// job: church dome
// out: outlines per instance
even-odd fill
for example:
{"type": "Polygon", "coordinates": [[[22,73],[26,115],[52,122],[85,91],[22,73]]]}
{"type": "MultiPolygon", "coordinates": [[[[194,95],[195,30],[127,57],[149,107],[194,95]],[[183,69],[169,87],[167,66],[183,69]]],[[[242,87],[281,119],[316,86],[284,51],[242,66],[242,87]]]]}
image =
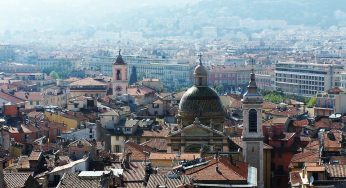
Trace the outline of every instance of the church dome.
{"type": "Polygon", "coordinates": [[[218,95],[212,88],[208,87],[201,87],[193,86],[187,90],[182,97],[180,102],[179,105],[179,116],[192,116],[202,118],[213,118],[213,116],[224,116],[224,111],[222,106],[221,101],[218,95]]]}
{"type": "Polygon", "coordinates": [[[195,67],[193,75],[194,74],[196,76],[206,76],[208,75],[207,70],[202,64],[199,64],[199,65],[195,67]]]}

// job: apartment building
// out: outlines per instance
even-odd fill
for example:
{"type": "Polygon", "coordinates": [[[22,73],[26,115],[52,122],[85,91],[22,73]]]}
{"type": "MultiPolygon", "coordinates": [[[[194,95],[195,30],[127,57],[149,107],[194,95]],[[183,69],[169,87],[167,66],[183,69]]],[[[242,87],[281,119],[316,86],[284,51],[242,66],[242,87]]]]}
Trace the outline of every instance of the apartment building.
{"type": "Polygon", "coordinates": [[[346,113],[346,92],[342,89],[341,89],[337,87],[335,88],[330,89],[326,92],[322,93],[318,93],[316,96],[316,104],[314,108],[314,112],[315,116],[328,116],[335,113],[339,113],[343,114],[346,113]]]}
{"type": "MultiPolygon", "coordinates": [[[[130,76],[132,73],[133,67],[136,67],[136,71],[138,79],[147,78],[156,78],[162,81],[162,82],[168,91],[171,91],[190,86],[192,82],[191,78],[191,74],[195,65],[188,62],[179,62],[178,60],[168,59],[159,59],[137,56],[129,56],[123,55],[123,59],[128,65],[128,75],[130,76]]],[[[89,69],[93,70],[97,70],[106,75],[112,75],[112,65],[116,58],[110,57],[93,57],[89,64],[89,69]]]]}
{"type": "Polygon", "coordinates": [[[343,65],[331,64],[304,63],[293,62],[281,62],[276,64],[275,71],[275,86],[277,90],[280,90],[288,94],[296,94],[306,96],[313,96],[317,93],[326,91],[334,87],[340,86],[341,79],[340,74],[343,70],[343,65]]]}
{"type": "Polygon", "coordinates": [[[234,89],[238,89],[238,87],[245,87],[248,83],[251,71],[251,66],[227,66],[224,65],[220,66],[211,66],[210,70],[209,71],[209,79],[208,81],[210,86],[212,87],[217,85],[221,85],[226,88],[236,90],[234,89]]]}

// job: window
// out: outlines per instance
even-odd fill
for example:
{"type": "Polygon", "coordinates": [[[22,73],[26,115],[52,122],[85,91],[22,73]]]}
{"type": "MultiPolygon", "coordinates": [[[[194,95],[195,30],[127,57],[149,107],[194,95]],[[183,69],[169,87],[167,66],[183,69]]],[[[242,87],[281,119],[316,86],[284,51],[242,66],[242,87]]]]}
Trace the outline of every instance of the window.
{"type": "Polygon", "coordinates": [[[251,109],[249,112],[249,132],[257,132],[257,111],[255,109],[251,109]]]}
{"type": "Polygon", "coordinates": [[[121,70],[117,70],[116,75],[116,80],[121,80],[121,76],[122,78],[121,74],[121,70]]]}
{"type": "Polygon", "coordinates": [[[119,136],[116,136],[116,141],[119,141],[119,136]]]}
{"type": "Polygon", "coordinates": [[[115,151],[116,153],[120,153],[120,149],[121,151],[120,146],[121,145],[115,145],[115,151]]]}
{"type": "Polygon", "coordinates": [[[30,101],[30,105],[33,105],[33,101],[30,101]]]}

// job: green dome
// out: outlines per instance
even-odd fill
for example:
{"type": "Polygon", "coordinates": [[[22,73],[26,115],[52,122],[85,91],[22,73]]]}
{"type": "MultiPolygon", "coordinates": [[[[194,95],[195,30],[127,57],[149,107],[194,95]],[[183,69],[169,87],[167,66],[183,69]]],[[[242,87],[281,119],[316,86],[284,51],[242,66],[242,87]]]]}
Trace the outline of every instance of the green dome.
{"type": "Polygon", "coordinates": [[[224,112],[220,99],[218,95],[214,90],[209,87],[199,87],[193,86],[187,90],[182,97],[180,102],[179,104],[179,108],[178,115],[181,116],[192,116],[202,118],[210,117],[211,115],[214,116],[224,116],[224,112]]]}

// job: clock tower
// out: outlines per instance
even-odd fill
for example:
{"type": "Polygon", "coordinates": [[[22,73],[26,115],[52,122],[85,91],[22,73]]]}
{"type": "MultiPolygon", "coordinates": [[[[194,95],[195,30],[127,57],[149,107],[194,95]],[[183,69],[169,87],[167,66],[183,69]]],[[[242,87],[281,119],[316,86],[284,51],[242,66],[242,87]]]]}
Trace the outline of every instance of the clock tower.
{"type": "Polygon", "coordinates": [[[256,83],[255,78],[254,70],[252,68],[251,78],[249,84],[247,88],[247,92],[243,96],[242,102],[243,114],[243,133],[242,137],[243,147],[243,155],[245,162],[249,163],[250,166],[257,168],[257,183],[259,188],[264,188],[263,169],[264,169],[263,162],[263,143],[262,120],[262,107],[263,99],[261,95],[258,91],[256,83]]]}
{"type": "Polygon", "coordinates": [[[115,96],[117,97],[122,95],[126,93],[127,91],[128,84],[127,71],[127,65],[123,59],[121,55],[121,50],[119,50],[119,53],[116,60],[113,64],[112,70],[113,74],[112,81],[113,92],[113,96],[115,96]]]}

